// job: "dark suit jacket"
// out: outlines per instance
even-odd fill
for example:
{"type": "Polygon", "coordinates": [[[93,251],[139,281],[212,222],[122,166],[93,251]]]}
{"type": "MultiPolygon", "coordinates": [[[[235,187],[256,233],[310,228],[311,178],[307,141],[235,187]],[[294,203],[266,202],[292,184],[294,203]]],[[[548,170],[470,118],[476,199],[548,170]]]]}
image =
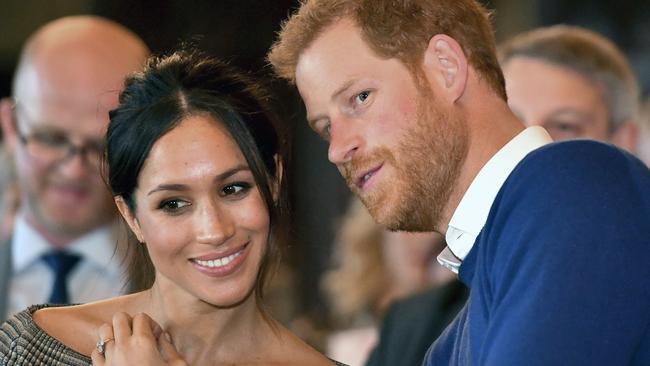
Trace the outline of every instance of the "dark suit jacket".
{"type": "Polygon", "coordinates": [[[11,240],[7,240],[4,242],[0,243],[0,322],[4,322],[6,316],[8,297],[9,287],[9,283],[11,276],[12,271],[11,264],[11,240]]]}
{"type": "Polygon", "coordinates": [[[366,366],[421,366],[428,349],[464,305],[469,291],[460,281],[455,280],[441,287],[428,290],[399,301],[390,307],[382,323],[379,342],[367,361],[366,366]]]}

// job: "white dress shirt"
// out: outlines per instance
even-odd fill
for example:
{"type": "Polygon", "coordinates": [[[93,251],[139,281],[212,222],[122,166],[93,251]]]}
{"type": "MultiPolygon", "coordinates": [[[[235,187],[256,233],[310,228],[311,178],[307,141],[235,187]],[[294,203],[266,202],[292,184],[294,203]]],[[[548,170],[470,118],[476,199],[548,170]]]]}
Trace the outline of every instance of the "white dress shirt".
{"type": "MultiPolygon", "coordinates": [[[[108,225],[94,230],[77,239],[66,246],[66,250],[82,257],[69,275],[67,285],[71,303],[83,303],[123,294],[126,289],[121,264],[123,259],[122,255],[115,250],[117,241],[115,231],[108,225]]],[[[19,215],[16,219],[11,243],[12,257],[12,276],[9,285],[9,295],[7,307],[7,315],[9,316],[33,304],[45,303],[50,295],[55,275],[41,257],[54,249],[50,244],[19,215]]]]}
{"type": "Polygon", "coordinates": [[[553,141],[550,136],[542,127],[534,126],[527,128],[516,136],[498,151],[481,169],[470,185],[462,198],[449,223],[445,238],[448,245],[438,257],[438,262],[455,273],[457,273],[462,261],[471,250],[488,217],[489,212],[497,194],[508,177],[521,160],[532,151],[553,141]]]}

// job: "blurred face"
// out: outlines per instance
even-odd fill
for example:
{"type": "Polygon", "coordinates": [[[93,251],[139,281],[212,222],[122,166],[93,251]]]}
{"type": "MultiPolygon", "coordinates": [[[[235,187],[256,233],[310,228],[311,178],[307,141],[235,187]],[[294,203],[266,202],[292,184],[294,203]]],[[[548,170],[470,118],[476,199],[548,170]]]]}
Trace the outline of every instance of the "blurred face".
{"type": "Polygon", "coordinates": [[[249,298],[254,288],[260,266],[266,250],[269,233],[269,214],[246,161],[239,148],[220,124],[208,118],[196,116],[186,119],[154,144],[138,178],[138,186],[134,194],[137,209],[134,218],[118,198],[120,210],[140,240],[146,245],[156,270],[155,288],[175,295],[168,298],[179,299],[188,298],[200,300],[216,306],[226,307],[235,305],[249,298]]]}
{"type": "Polygon", "coordinates": [[[385,231],[382,246],[387,268],[392,275],[394,282],[393,286],[396,290],[401,291],[405,294],[413,292],[426,287],[432,283],[432,277],[430,267],[433,262],[435,257],[444,247],[442,236],[436,233],[421,233],[395,232],[385,231]]]}
{"type": "Polygon", "coordinates": [[[300,56],[296,71],[296,82],[306,107],[310,126],[329,143],[328,159],[336,165],[352,191],[359,196],[377,222],[392,229],[430,231],[438,221],[438,216],[447,202],[465,156],[467,143],[463,121],[454,120],[449,113],[437,105],[432,91],[424,87],[418,87],[412,74],[403,63],[395,59],[383,59],[375,55],[362,38],[357,26],[347,20],[342,20],[325,30],[300,56]]]}
{"type": "Polygon", "coordinates": [[[601,89],[598,85],[572,70],[537,59],[526,57],[515,57],[506,63],[503,68],[508,96],[508,103],[514,113],[520,117],[527,126],[538,125],[544,127],[555,140],[562,140],[580,138],[586,138],[604,141],[610,140],[609,120],[601,89]]]}
{"type": "Polygon", "coordinates": [[[108,123],[108,109],[95,97],[69,90],[65,93],[41,83],[33,85],[29,92],[19,95],[14,111],[14,124],[12,134],[8,137],[14,139],[16,167],[23,203],[22,207],[28,219],[41,232],[75,238],[107,222],[115,215],[112,200],[99,172],[98,155],[103,148],[105,130],[108,123]]]}
{"type": "Polygon", "coordinates": [[[148,51],[142,42],[116,25],[91,17],[69,17],[52,22],[35,32],[26,45],[16,74],[14,89],[15,108],[7,108],[8,103],[0,103],[0,121],[7,144],[14,154],[21,197],[21,211],[34,229],[40,232],[51,245],[63,246],[91,230],[108,223],[115,216],[115,207],[97,166],[97,153],[103,149],[105,132],[109,120],[108,111],[116,106],[119,91],[127,74],[140,68],[148,51]]]}

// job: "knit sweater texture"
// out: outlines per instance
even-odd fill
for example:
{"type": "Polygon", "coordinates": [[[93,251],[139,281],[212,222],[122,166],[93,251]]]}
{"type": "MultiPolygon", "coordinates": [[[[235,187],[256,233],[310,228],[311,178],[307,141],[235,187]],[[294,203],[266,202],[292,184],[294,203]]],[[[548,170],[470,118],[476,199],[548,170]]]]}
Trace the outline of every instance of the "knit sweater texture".
{"type": "Polygon", "coordinates": [[[635,157],[610,145],[589,141],[572,141],[547,145],[528,154],[516,167],[502,186],[492,206],[486,223],[460,268],[459,277],[471,289],[468,303],[454,321],[428,351],[424,365],[525,365],[529,366],[568,365],[650,365],[650,170],[635,157]]]}

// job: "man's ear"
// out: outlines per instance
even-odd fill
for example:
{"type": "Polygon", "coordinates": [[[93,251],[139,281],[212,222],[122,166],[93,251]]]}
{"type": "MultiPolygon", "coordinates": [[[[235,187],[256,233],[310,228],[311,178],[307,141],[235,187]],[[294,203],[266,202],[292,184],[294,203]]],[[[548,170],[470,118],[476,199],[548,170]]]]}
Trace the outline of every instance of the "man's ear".
{"type": "Polygon", "coordinates": [[[611,143],[626,150],[631,153],[635,153],[637,146],[639,134],[639,130],[638,125],[631,121],[628,121],[618,126],[612,133],[610,140],[611,143]]]}
{"type": "Polygon", "coordinates": [[[124,200],[122,196],[116,196],[114,199],[119,211],[121,215],[127,223],[139,242],[144,243],[144,239],[142,235],[141,229],[138,221],[134,214],[128,206],[124,200]]]}
{"type": "Polygon", "coordinates": [[[435,82],[439,86],[438,90],[443,90],[451,103],[456,102],[463,94],[466,87],[468,76],[468,61],[460,45],[455,39],[443,34],[437,34],[431,38],[427,47],[424,52],[423,67],[425,73],[430,82],[435,82]]]}
{"type": "Polygon", "coordinates": [[[15,104],[12,98],[7,97],[0,99],[0,125],[2,129],[2,138],[6,143],[6,147],[9,152],[12,153],[14,152],[16,143],[16,132],[15,109],[15,104]]]}

